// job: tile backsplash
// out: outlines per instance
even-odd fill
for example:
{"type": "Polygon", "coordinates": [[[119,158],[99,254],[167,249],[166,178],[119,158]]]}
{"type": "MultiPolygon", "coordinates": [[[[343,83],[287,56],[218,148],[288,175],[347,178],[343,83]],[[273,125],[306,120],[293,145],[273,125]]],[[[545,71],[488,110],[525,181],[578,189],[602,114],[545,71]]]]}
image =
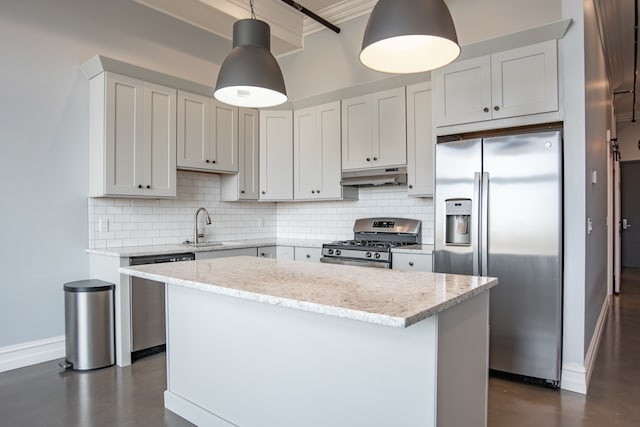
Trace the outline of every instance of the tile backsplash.
{"type": "Polygon", "coordinates": [[[358,201],[265,203],[261,202],[220,202],[220,178],[218,174],[178,171],[178,199],[158,200],[115,198],[88,198],[89,248],[98,248],[178,243],[193,238],[193,220],[196,210],[200,207],[208,208],[213,224],[205,226],[203,213],[199,217],[199,228],[205,230],[205,239],[222,241],[269,238],[286,238],[332,240],[353,238],[352,224],[356,218],[379,216],[395,216],[422,220],[422,243],[433,243],[433,208],[432,199],[408,197],[404,186],[397,187],[389,186],[360,188],[358,201]]]}

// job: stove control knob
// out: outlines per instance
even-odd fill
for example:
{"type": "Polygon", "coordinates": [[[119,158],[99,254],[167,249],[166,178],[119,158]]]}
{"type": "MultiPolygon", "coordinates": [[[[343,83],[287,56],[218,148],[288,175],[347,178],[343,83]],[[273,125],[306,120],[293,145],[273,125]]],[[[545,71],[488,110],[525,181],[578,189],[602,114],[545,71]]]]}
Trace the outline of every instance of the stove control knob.
{"type": "Polygon", "coordinates": [[[378,259],[382,256],[381,255],[380,253],[375,253],[375,258],[378,259]]]}
{"type": "Polygon", "coordinates": [[[366,256],[367,258],[371,258],[372,257],[372,253],[370,252],[366,252],[366,256]]]}
{"type": "Polygon", "coordinates": [[[335,253],[337,255],[341,255],[341,251],[340,250],[336,250],[335,253]]]}
{"type": "Polygon", "coordinates": [[[334,250],[332,249],[328,249],[328,254],[330,255],[334,254],[334,250]]]}

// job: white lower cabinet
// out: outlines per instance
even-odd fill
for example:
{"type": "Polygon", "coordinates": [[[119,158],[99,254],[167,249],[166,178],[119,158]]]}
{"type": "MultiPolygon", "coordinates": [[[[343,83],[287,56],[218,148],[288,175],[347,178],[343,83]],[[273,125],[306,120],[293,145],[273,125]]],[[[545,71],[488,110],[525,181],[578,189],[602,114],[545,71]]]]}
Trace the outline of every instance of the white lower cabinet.
{"type": "Polygon", "coordinates": [[[302,247],[295,247],[294,252],[294,259],[297,261],[315,262],[319,262],[322,255],[322,248],[302,247]]]}
{"type": "Polygon", "coordinates": [[[275,246],[268,246],[266,247],[258,247],[257,249],[257,253],[258,257],[263,258],[269,258],[276,259],[277,257],[277,247],[275,246]]]}
{"type": "Polygon", "coordinates": [[[220,250],[206,251],[196,252],[195,255],[196,260],[208,259],[229,257],[238,256],[251,256],[256,257],[258,253],[256,246],[251,248],[246,248],[232,249],[220,250]]]}
{"type": "Polygon", "coordinates": [[[294,247],[288,246],[278,246],[277,249],[277,259],[282,260],[294,260],[294,247]]]}
{"type": "Polygon", "coordinates": [[[392,269],[396,270],[407,271],[428,272],[432,272],[432,255],[428,254],[417,254],[397,253],[393,253],[392,258],[392,269]]]}

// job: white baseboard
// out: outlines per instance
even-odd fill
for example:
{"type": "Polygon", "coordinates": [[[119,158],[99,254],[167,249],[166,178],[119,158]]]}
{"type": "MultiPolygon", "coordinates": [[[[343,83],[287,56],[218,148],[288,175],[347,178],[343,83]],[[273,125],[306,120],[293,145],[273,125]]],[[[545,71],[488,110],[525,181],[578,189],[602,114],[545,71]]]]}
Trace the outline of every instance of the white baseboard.
{"type": "Polygon", "coordinates": [[[217,416],[188,400],[168,390],[164,391],[164,404],[165,408],[173,412],[192,423],[199,426],[204,425],[214,427],[232,427],[237,425],[217,416]]]}
{"type": "Polygon", "coordinates": [[[0,372],[3,372],[28,366],[65,357],[66,353],[65,346],[65,337],[61,336],[35,341],[29,342],[17,345],[0,348],[0,372]]]}
{"type": "Polygon", "coordinates": [[[561,388],[567,390],[583,394],[587,394],[588,387],[593,370],[601,338],[604,331],[604,327],[609,309],[610,300],[610,296],[606,296],[600,314],[585,357],[585,361],[584,365],[577,363],[563,363],[562,369],[561,388]]]}

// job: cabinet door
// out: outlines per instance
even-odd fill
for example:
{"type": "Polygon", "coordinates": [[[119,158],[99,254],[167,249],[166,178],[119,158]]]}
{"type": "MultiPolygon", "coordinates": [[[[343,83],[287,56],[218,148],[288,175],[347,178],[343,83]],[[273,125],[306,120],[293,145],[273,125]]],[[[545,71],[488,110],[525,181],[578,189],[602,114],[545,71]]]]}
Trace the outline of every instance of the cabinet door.
{"type": "Polygon", "coordinates": [[[177,152],[177,167],[196,169],[203,169],[212,168],[212,164],[206,162],[209,156],[210,120],[210,98],[203,96],[182,91],[178,91],[177,152]]]}
{"type": "Polygon", "coordinates": [[[215,100],[211,100],[210,111],[210,149],[209,160],[213,164],[212,168],[217,171],[238,172],[238,108],[224,104],[215,100]]]}
{"type": "Polygon", "coordinates": [[[372,164],[372,140],[373,136],[372,125],[372,113],[371,96],[367,95],[342,101],[342,170],[369,168],[372,164]]]}
{"type": "Polygon", "coordinates": [[[275,246],[270,246],[266,247],[258,247],[257,250],[258,257],[276,259],[277,257],[277,247],[275,246]]]}
{"type": "Polygon", "coordinates": [[[239,184],[239,199],[244,200],[257,200],[259,197],[259,114],[257,110],[253,109],[241,108],[239,111],[240,118],[239,123],[239,170],[238,174],[239,184]]]}
{"type": "Polygon", "coordinates": [[[492,79],[492,115],[494,119],[553,111],[558,110],[557,48],[555,39],[546,42],[498,53],[491,55],[492,79]]]}
{"type": "Polygon", "coordinates": [[[311,200],[315,199],[322,186],[322,166],[324,160],[322,154],[323,149],[320,142],[318,109],[314,107],[294,111],[294,199],[299,200],[311,200]]]}
{"type": "Polygon", "coordinates": [[[373,131],[372,136],[372,149],[371,166],[376,167],[381,167],[403,165],[407,164],[406,151],[406,110],[405,87],[399,88],[372,94],[373,118],[371,125],[373,131]]]}
{"type": "Polygon", "coordinates": [[[432,97],[431,86],[429,82],[413,85],[407,87],[407,179],[408,196],[432,196],[434,192],[434,140],[432,122],[432,97]]]}
{"type": "Polygon", "coordinates": [[[105,195],[143,195],[140,187],[143,183],[143,165],[141,160],[143,155],[143,118],[144,82],[123,76],[107,73],[106,85],[105,140],[105,195]]]}
{"type": "Polygon", "coordinates": [[[432,272],[432,256],[427,254],[419,254],[393,253],[392,258],[392,269],[396,270],[407,271],[428,272],[432,272]]]}
{"type": "Polygon", "coordinates": [[[260,200],[293,200],[293,116],[292,111],[273,111],[267,110],[260,112],[260,200]]]}
{"type": "Polygon", "coordinates": [[[434,92],[434,104],[437,109],[435,117],[437,126],[444,126],[481,121],[491,119],[491,61],[489,56],[484,56],[463,61],[455,62],[448,66],[433,72],[434,92]]]}
{"type": "Polygon", "coordinates": [[[322,164],[321,171],[321,186],[316,189],[316,197],[322,199],[337,199],[342,198],[343,194],[342,186],[340,185],[342,168],[341,163],[341,113],[340,102],[334,102],[317,107],[318,119],[318,132],[319,144],[322,148],[321,157],[322,164]]]}
{"type": "Polygon", "coordinates": [[[142,183],[144,196],[175,197],[177,193],[176,176],[176,90],[171,88],[145,82],[144,97],[144,124],[143,137],[144,155],[142,156],[144,177],[142,183]]]}
{"type": "Polygon", "coordinates": [[[295,261],[316,262],[320,262],[322,248],[298,247],[294,247],[294,257],[295,261]]]}

